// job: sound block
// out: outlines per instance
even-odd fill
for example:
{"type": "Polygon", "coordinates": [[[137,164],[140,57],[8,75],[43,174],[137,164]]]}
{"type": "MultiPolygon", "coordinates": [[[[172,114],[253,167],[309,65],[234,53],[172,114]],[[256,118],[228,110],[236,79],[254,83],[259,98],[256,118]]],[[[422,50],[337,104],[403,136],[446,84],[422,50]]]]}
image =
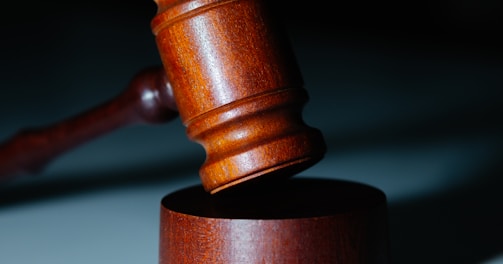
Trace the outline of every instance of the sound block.
{"type": "Polygon", "coordinates": [[[338,180],[293,177],[287,180],[253,186],[246,186],[211,195],[198,185],[176,191],[163,198],[161,207],[160,238],[160,264],[191,263],[355,263],[389,263],[389,249],[386,195],[379,189],[360,183],[338,180]]]}

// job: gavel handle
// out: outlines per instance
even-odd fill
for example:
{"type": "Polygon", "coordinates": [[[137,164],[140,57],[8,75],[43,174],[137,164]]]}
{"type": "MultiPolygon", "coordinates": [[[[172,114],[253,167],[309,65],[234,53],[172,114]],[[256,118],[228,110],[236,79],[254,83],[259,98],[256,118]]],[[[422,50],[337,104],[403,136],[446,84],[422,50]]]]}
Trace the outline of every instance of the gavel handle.
{"type": "Polygon", "coordinates": [[[0,180],[10,178],[18,175],[38,173],[53,159],[64,152],[90,140],[119,128],[129,125],[141,123],[159,123],[168,121],[178,116],[170,84],[163,68],[159,66],[145,69],[137,74],[131,81],[127,89],[117,97],[91,110],[57,124],[44,128],[23,130],[0,146],[0,180]]]}

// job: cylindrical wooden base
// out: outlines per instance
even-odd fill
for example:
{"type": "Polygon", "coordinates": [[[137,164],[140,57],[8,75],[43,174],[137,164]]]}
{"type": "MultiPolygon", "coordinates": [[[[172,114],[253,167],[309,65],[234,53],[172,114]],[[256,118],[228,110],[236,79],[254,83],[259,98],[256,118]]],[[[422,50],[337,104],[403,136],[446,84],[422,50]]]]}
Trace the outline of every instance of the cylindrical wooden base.
{"type": "Polygon", "coordinates": [[[383,192],[375,188],[354,182],[293,177],[293,179],[281,181],[267,186],[248,186],[244,189],[238,189],[213,195],[208,194],[201,186],[194,186],[174,192],[163,199],[161,209],[160,264],[193,263],[330,263],[389,263],[389,255],[386,197],[383,192]]]}

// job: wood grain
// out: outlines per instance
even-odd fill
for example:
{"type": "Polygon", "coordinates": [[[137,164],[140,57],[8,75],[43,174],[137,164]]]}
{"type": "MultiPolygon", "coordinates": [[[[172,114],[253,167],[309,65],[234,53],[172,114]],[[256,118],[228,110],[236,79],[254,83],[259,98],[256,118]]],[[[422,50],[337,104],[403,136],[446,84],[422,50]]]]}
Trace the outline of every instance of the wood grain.
{"type": "Polygon", "coordinates": [[[299,69],[285,32],[264,2],[257,0],[208,0],[166,1],[158,0],[158,12],[151,24],[162,61],[173,87],[174,95],[189,138],[203,145],[208,156],[200,171],[201,179],[206,190],[212,193],[252,180],[280,177],[288,177],[314,164],[322,158],[325,152],[325,143],[319,130],[307,126],[302,119],[302,109],[308,98],[299,69]]]}
{"type": "Polygon", "coordinates": [[[256,186],[233,191],[227,190],[210,196],[201,186],[192,186],[167,195],[162,201],[161,208],[160,245],[160,264],[197,263],[307,263],[321,263],[325,264],[336,263],[389,263],[390,259],[388,235],[386,197],[380,190],[360,183],[336,180],[294,177],[274,184],[256,186]]]}

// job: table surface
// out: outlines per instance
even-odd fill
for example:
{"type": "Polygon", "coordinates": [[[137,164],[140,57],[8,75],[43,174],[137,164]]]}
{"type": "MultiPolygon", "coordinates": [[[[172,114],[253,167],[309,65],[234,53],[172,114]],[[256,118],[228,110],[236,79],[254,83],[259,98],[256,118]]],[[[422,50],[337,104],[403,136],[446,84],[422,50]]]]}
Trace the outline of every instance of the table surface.
{"type": "MultiPolygon", "coordinates": [[[[350,180],[372,185],[384,191],[388,199],[392,257],[399,263],[503,263],[502,156],[502,113],[503,63],[501,50],[490,36],[501,31],[501,23],[470,23],[449,24],[444,20],[445,6],[430,9],[428,20],[415,12],[385,19],[403,19],[404,25],[368,16],[376,6],[370,5],[359,14],[357,6],[346,4],[347,13],[326,26],[328,11],[307,7],[306,12],[321,12],[319,17],[300,22],[294,18],[303,12],[300,7],[292,7],[283,13],[310,97],[303,115],[307,123],[322,130],[328,144],[328,153],[322,161],[295,177],[314,177],[350,180]],[[412,24],[417,17],[424,20],[412,24]]],[[[22,178],[0,185],[0,263],[157,263],[159,207],[163,196],[175,190],[200,183],[197,172],[205,157],[201,147],[187,140],[182,123],[177,119],[169,124],[128,127],[99,138],[56,159],[39,175],[22,178]]],[[[21,128],[45,126],[75,115],[118,94],[139,69],[160,63],[148,22],[155,12],[154,3],[122,2],[68,4],[68,12],[58,12],[55,6],[27,1],[31,9],[18,15],[24,18],[5,23],[0,79],[0,141],[6,140],[21,128]]],[[[494,12],[488,7],[478,18],[490,19],[494,12]]],[[[22,10],[23,6],[19,3],[8,7],[8,12],[22,10]]],[[[453,15],[451,22],[466,17],[453,15]]]]}

